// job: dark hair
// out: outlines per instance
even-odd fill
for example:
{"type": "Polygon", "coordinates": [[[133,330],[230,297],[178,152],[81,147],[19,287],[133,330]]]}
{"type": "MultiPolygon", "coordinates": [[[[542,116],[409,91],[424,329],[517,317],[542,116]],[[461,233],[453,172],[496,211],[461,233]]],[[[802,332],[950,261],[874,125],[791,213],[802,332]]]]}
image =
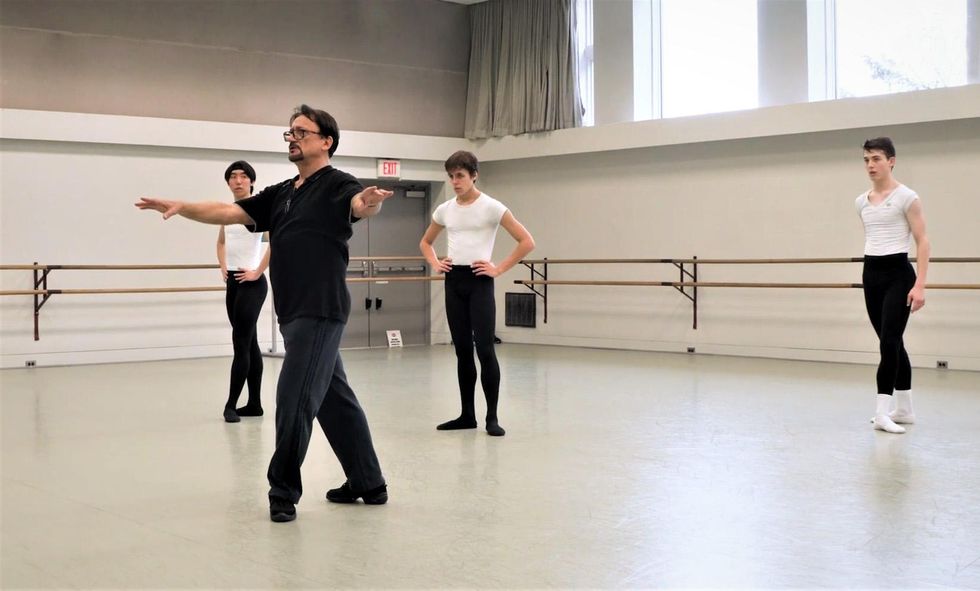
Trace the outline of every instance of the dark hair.
{"type": "MultiPolygon", "coordinates": [[[[233,171],[239,170],[243,171],[253,184],[256,180],[257,176],[253,167],[247,162],[243,160],[238,160],[229,165],[225,171],[224,176],[226,183],[228,182],[233,171]]],[[[250,192],[254,191],[254,186],[252,186],[250,192]]]]}
{"type": "Polygon", "coordinates": [[[323,110],[313,108],[303,103],[295,109],[293,114],[290,119],[290,125],[298,116],[303,116],[314,122],[319,127],[319,134],[323,137],[331,137],[333,141],[328,151],[328,155],[332,157],[339,144],[339,128],[337,122],[330,114],[323,110]]]}
{"type": "Polygon", "coordinates": [[[472,176],[478,173],[479,164],[476,156],[470,152],[461,150],[454,153],[445,161],[445,169],[448,174],[455,170],[462,169],[467,170],[472,176]]]}
{"type": "Polygon", "coordinates": [[[865,141],[863,145],[863,151],[882,150],[887,158],[892,158],[896,156],[895,146],[889,137],[877,137],[865,141]]]}

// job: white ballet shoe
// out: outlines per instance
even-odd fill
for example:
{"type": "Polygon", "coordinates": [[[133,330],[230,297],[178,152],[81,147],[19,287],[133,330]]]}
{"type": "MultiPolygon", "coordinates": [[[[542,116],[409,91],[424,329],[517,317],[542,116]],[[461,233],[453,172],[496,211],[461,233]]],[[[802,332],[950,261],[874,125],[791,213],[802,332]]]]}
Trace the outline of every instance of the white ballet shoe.
{"type": "MultiPolygon", "coordinates": [[[[898,410],[894,410],[887,414],[889,418],[896,424],[915,424],[915,415],[907,413],[898,410]]],[[[876,417],[872,416],[869,420],[869,423],[874,423],[876,417]]]]}
{"type": "Polygon", "coordinates": [[[897,434],[905,433],[905,428],[895,423],[889,416],[889,410],[892,404],[892,396],[887,394],[878,394],[876,397],[876,412],[873,421],[874,429],[897,434]]]}
{"type": "Polygon", "coordinates": [[[875,430],[879,430],[895,434],[902,434],[906,432],[905,428],[897,424],[890,418],[886,415],[876,415],[873,422],[875,430]]]}
{"type": "Polygon", "coordinates": [[[915,424],[915,417],[914,413],[910,413],[899,409],[896,409],[888,414],[889,418],[896,424],[915,424]]]}

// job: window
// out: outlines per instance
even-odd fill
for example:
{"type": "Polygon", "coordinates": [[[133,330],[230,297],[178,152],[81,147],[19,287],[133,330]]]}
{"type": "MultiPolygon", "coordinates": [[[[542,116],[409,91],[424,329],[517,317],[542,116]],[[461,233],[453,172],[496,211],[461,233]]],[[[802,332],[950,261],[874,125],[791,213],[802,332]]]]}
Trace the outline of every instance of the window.
{"type": "Polygon", "coordinates": [[[811,0],[808,18],[822,25],[809,30],[810,59],[811,100],[857,97],[968,84],[967,59],[967,0],[824,0],[818,3],[811,0]],[[813,83],[825,79],[826,87],[813,83]],[[826,52],[826,59],[819,59],[821,51],[826,52]]]}
{"type": "Polygon", "coordinates": [[[633,11],[634,55],[634,120],[666,117],[675,117],[752,108],[758,107],[758,79],[757,0],[634,0],[633,11]]]}
{"type": "MultiPolygon", "coordinates": [[[[980,0],[792,0],[710,0],[631,0],[633,41],[633,120],[665,118],[756,108],[761,104],[779,104],[876,95],[977,83],[980,60],[980,35],[970,36],[968,27],[980,20],[980,0]],[[775,52],[764,56],[761,76],[759,56],[761,51],[775,52]]],[[[627,89],[598,89],[600,102],[627,89]]]]}
{"type": "Polygon", "coordinates": [[[758,75],[757,0],[661,0],[660,28],[662,61],[662,117],[673,117],[754,108],[758,105],[758,75]]]}

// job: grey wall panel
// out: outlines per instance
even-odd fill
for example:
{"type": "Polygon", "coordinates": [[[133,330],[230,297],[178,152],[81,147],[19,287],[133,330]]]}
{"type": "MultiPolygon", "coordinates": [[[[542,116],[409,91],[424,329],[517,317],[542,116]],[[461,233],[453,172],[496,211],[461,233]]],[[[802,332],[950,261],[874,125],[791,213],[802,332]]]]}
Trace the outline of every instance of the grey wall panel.
{"type": "Polygon", "coordinates": [[[249,52],[104,37],[87,37],[47,32],[7,29],[0,40],[2,55],[2,107],[13,108],[97,113],[265,124],[285,124],[292,108],[303,101],[329,111],[338,119],[342,129],[459,137],[462,131],[467,76],[463,73],[277,54],[249,52]]]}
{"type": "Polygon", "coordinates": [[[2,0],[0,17],[3,26],[178,43],[341,59],[463,72],[468,68],[469,23],[467,7],[437,0],[51,0],[2,0]]]}
{"type": "Polygon", "coordinates": [[[594,23],[595,71],[594,75],[595,99],[595,124],[600,125],[629,121],[633,120],[634,111],[633,96],[633,43],[632,34],[633,2],[606,0],[594,3],[594,23]]]}
{"type": "Polygon", "coordinates": [[[469,21],[466,7],[434,0],[307,1],[303,0],[144,0],[136,1],[110,0],[4,0],[0,6],[0,65],[3,81],[1,107],[166,117],[271,124],[280,122],[299,101],[326,107],[349,129],[457,137],[462,136],[469,46],[469,21]]]}
{"type": "Polygon", "coordinates": [[[766,106],[806,102],[808,97],[807,46],[807,5],[803,2],[787,2],[783,0],[761,0],[758,5],[758,32],[760,49],[758,53],[759,93],[759,106],[766,106]]]}

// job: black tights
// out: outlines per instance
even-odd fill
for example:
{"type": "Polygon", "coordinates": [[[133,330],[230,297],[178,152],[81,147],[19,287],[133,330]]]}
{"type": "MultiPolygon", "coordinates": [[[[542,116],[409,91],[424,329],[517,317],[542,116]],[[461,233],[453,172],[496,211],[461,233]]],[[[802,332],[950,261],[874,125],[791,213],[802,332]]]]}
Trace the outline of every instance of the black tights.
{"type": "Polygon", "coordinates": [[[264,275],[253,281],[240,283],[235,277],[235,271],[229,270],[226,285],[226,307],[229,320],[232,326],[232,336],[234,355],[231,372],[229,393],[225,408],[234,410],[244,385],[248,383],[248,399],[247,406],[251,408],[262,408],[260,395],[263,366],[262,356],[257,337],[256,324],[268,291],[267,281],[264,275]]]}
{"type": "Polygon", "coordinates": [[[500,373],[494,349],[495,302],[494,297],[494,282],[492,277],[475,275],[470,266],[454,266],[446,275],[445,288],[447,318],[457,357],[457,370],[463,418],[475,418],[474,398],[477,371],[473,355],[474,344],[481,368],[480,377],[487,403],[487,421],[496,423],[497,419],[497,405],[499,393],[500,373]]]}
{"type": "Polygon", "coordinates": [[[879,339],[880,361],[877,372],[877,383],[878,393],[891,395],[895,389],[908,391],[911,387],[911,367],[908,355],[904,347],[903,336],[910,314],[907,297],[916,280],[915,273],[905,253],[881,256],[865,256],[863,275],[865,302],[870,320],[879,339]]]}

